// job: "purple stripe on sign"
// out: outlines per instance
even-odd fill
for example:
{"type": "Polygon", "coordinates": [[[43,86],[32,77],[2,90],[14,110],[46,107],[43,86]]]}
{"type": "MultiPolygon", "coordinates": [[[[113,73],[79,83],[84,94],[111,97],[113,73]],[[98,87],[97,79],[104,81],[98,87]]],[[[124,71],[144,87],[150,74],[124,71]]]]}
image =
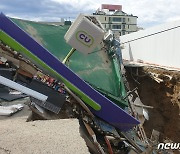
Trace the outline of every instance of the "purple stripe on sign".
{"type": "Polygon", "coordinates": [[[101,105],[101,109],[100,111],[96,111],[90,107],[93,113],[107,122],[124,131],[125,131],[140,123],[135,119],[135,118],[128,114],[118,106],[102,95],[85,82],[74,73],[67,67],[63,64],[46,49],[35,41],[35,40],[20,28],[8,18],[4,15],[1,12],[0,19],[0,28],[6,33],[35,55],[62,76],[74,85],[89,97],[100,105],[101,105]]]}

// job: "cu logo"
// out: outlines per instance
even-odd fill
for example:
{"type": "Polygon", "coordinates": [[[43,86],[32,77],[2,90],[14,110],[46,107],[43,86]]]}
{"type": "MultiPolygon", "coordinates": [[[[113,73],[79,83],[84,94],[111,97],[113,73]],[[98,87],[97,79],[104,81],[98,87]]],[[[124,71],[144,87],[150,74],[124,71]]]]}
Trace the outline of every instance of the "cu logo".
{"type": "Polygon", "coordinates": [[[84,45],[89,47],[93,44],[94,40],[92,36],[88,34],[84,31],[79,31],[76,33],[76,37],[78,41],[79,41],[84,45]]]}

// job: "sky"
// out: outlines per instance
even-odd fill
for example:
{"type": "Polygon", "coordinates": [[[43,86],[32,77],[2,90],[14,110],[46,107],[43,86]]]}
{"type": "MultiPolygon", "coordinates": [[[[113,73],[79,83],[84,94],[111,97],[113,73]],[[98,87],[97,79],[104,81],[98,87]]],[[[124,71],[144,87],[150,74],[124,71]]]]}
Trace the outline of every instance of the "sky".
{"type": "Polygon", "coordinates": [[[18,18],[29,20],[38,21],[61,21],[61,18],[64,18],[66,20],[73,20],[77,17],[79,13],[91,14],[99,8],[101,8],[101,4],[111,4],[122,5],[122,10],[128,14],[132,14],[138,17],[138,26],[145,28],[145,29],[151,27],[168,22],[174,21],[176,20],[180,20],[180,0],[0,0],[0,12],[2,12],[8,16],[18,18]]]}

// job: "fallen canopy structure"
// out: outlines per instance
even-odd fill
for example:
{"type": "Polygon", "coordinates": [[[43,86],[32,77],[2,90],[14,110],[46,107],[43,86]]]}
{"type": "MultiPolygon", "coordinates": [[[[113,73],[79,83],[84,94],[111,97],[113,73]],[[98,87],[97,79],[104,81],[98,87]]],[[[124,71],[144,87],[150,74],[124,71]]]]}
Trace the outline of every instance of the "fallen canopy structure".
{"type": "Polygon", "coordinates": [[[136,119],[127,113],[118,106],[93,88],[87,83],[66,66],[60,62],[57,58],[41,45],[35,41],[35,40],[19,27],[11,20],[3,14],[1,12],[0,17],[0,40],[4,43],[13,49],[20,53],[44,71],[60,80],[64,82],[64,84],[80,97],[89,107],[95,115],[109,123],[123,131],[128,130],[140,123],[136,119]]]}
{"type": "MultiPolygon", "coordinates": [[[[77,51],[70,58],[66,63],[66,67],[67,66],[82,79],[88,83],[94,88],[104,95],[123,109],[128,106],[128,102],[126,99],[122,99],[127,96],[119,69],[118,63],[114,61],[110,50],[105,48],[103,44],[95,48],[93,52],[87,55],[77,51]],[[116,72],[116,64],[118,68],[116,72]]],[[[70,25],[60,25],[58,26],[53,24],[36,22],[19,19],[10,19],[14,22],[22,29],[26,32],[40,44],[44,47],[57,58],[62,62],[67,55],[69,50],[73,47],[68,45],[65,41],[64,37],[70,25]]]]}

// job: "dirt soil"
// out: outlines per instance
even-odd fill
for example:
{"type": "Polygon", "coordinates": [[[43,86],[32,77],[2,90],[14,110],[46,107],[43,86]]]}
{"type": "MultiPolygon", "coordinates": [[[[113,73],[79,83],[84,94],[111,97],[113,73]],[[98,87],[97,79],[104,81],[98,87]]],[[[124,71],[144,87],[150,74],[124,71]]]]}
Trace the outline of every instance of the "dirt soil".
{"type": "Polygon", "coordinates": [[[153,109],[148,109],[149,113],[150,119],[144,123],[144,127],[147,135],[150,138],[153,128],[161,133],[160,137],[160,141],[162,141],[167,138],[177,143],[180,142],[180,72],[174,71],[169,71],[164,69],[150,68],[127,68],[127,78],[130,84],[130,88],[132,89],[136,87],[138,87],[138,92],[140,96],[140,98],[143,104],[147,105],[152,106],[155,108],[153,109]],[[156,80],[157,78],[161,80],[163,81],[159,83],[156,80]],[[152,76],[155,74],[155,78],[152,76]]]}

